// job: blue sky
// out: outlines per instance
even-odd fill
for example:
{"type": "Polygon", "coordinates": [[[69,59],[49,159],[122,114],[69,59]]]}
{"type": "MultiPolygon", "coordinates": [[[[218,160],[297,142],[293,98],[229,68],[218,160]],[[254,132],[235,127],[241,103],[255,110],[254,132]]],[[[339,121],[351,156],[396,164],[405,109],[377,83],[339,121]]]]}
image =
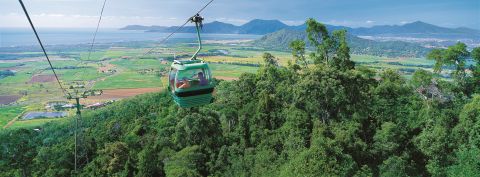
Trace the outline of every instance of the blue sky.
{"type": "MultiPolygon", "coordinates": [[[[306,18],[311,17],[328,24],[355,27],[366,27],[376,25],[383,25],[402,24],[419,20],[446,27],[467,27],[480,29],[480,0],[216,0],[205,11],[202,15],[209,21],[221,21],[239,25],[253,19],[277,19],[289,24],[301,24],[306,18]]],[[[130,24],[153,25],[178,25],[209,0],[108,0],[104,15],[102,27],[111,28],[121,27],[130,24]]],[[[94,27],[102,4],[104,0],[24,0],[36,25],[40,27],[69,27],[73,28],[84,27],[94,27]]],[[[0,27],[27,27],[27,23],[20,6],[17,0],[0,0],[0,27]]]]}

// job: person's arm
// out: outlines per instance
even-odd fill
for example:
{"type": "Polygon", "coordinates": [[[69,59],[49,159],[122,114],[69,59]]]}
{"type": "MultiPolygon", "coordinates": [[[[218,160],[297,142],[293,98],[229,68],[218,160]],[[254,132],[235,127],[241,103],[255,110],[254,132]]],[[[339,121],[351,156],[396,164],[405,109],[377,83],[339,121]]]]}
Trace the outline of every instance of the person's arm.
{"type": "Polygon", "coordinates": [[[189,88],[191,85],[189,81],[183,81],[183,84],[179,87],[178,88],[182,89],[189,88]]]}

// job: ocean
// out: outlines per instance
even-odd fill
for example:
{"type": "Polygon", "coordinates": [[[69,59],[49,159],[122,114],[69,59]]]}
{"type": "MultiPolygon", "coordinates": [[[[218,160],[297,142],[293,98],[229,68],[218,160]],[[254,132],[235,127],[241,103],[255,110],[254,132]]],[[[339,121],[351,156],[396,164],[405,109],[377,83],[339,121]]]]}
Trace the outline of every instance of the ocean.
{"type": "MultiPolygon", "coordinates": [[[[81,44],[89,44],[92,40],[95,29],[75,29],[69,28],[65,29],[53,28],[38,28],[37,30],[42,41],[46,45],[58,45],[81,44]]],[[[144,41],[160,41],[169,34],[167,33],[155,33],[139,31],[111,29],[100,29],[96,38],[96,43],[112,43],[121,42],[144,41]]],[[[28,28],[0,28],[0,47],[9,47],[24,46],[39,45],[32,30],[28,28]]],[[[209,40],[234,40],[257,39],[262,35],[228,34],[202,34],[202,39],[209,40]]],[[[191,33],[179,33],[174,35],[173,35],[171,39],[195,39],[197,34],[191,33]]]]}

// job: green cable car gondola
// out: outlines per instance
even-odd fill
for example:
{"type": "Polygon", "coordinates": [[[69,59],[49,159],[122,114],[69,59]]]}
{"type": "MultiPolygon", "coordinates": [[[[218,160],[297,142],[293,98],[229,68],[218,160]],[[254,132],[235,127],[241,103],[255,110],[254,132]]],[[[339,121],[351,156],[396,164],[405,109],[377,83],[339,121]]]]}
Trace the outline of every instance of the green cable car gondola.
{"type": "Polygon", "coordinates": [[[200,29],[202,26],[202,22],[203,18],[198,14],[189,19],[196,24],[199,46],[198,50],[195,53],[190,60],[176,60],[172,63],[171,68],[169,75],[169,84],[168,89],[172,95],[173,99],[179,106],[183,108],[194,107],[203,105],[208,104],[212,102],[212,94],[214,90],[215,84],[213,80],[211,71],[207,63],[203,61],[196,58],[197,55],[202,48],[202,45],[200,35],[200,29]]]}

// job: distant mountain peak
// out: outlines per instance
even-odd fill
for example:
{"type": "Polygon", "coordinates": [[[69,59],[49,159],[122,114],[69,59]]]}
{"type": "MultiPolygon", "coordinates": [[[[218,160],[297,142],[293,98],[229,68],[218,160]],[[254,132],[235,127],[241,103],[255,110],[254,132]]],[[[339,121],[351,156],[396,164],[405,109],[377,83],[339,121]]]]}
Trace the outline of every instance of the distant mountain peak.
{"type": "Polygon", "coordinates": [[[209,23],[207,23],[203,25],[210,26],[215,26],[217,27],[220,26],[233,28],[231,27],[238,27],[232,24],[222,22],[218,21],[214,21],[209,23]]]}
{"type": "Polygon", "coordinates": [[[284,26],[289,26],[287,25],[282,22],[278,20],[268,20],[258,19],[254,19],[248,22],[243,25],[242,26],[254,24],[274,24],[284,26]]]}
{"type": "Polygon", "coordinates": [[[436,27],[440,27],[432,24],[431,24],[421,21],[413,21],[415,22],[407,23],[401,26],[421,26],[436,27]]]}
{"type": "MultiPolygon", "coordinates": [[[[409,24],[428,24],[428,23],[418,20],[410,23],[406,23],[409,24]]],[[[430,25],[430,24],[429,23],[429,25],[430,25]]]]}
{"type": "Polygon", "coordinates": [[[214,21],[209,23],[210,24],[228,24],[231,25],[228,23],[218,21],[214,21]]]}
{"type": "Polygon", "coordinates": [[[280,20],[274,19],[254,19],[249,22],[277,22],[282,23],[280,20]]]}

